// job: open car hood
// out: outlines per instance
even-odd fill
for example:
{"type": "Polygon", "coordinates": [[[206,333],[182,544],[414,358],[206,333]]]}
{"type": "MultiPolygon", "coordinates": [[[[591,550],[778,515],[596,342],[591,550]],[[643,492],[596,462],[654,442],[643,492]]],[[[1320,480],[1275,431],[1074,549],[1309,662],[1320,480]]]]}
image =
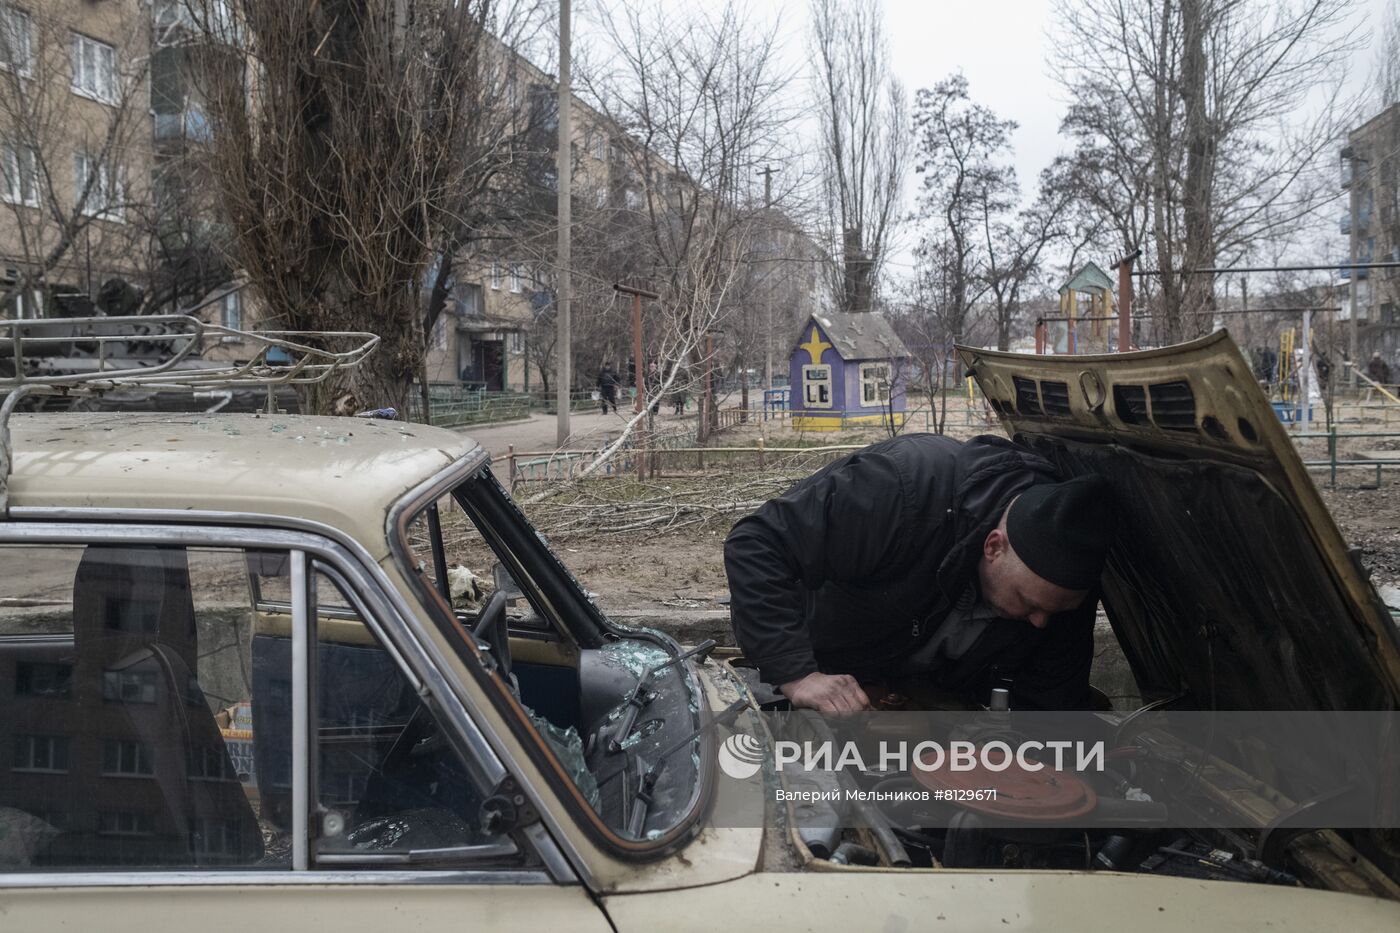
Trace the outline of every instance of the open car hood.
{"type": "Polygon", "coordinates": [[[1143,352],[1085,356],[1035,356],[960,347],[958,353],[1014,441],[1052,460],[1067,477],[1092,472],[1107,478],[1116,494],[1120,522],[1103,579],[1103,603],[1145,699],[1187,693],[1183,707],[1247,710],[1383,710],[1400,708],[1400,639],[1388,612],[1353,559],[1294,447],[1232,340],[1222,331],[1194,342],[1143,352]]]}

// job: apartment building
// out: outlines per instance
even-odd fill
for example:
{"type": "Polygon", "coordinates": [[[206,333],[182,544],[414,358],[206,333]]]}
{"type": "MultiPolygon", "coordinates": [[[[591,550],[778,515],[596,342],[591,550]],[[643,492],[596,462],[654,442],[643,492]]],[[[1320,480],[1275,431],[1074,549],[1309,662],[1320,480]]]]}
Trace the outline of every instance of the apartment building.
{"type": "MultiPolygon", "coordinates": [[[[199,262],[200,256],[169,255],[182,243],[180,226],[217,225],[218,207],[211,183],[194,178],[204,147],[217,144],[181,32],[191,26],[180,0],[0,0],[0,166],[3,170],[0,210],[0,287],[15,293],[0,314],[22,316],[134,311],[134,304],[171,309],[201,304],[200,317],[236,328],[268,327],[252,289],[239,289],[236,269],[211,281],[203,274],[167,289],[171,266],[199,262]]],[[[554,77],[502,45],[507,77],[502,86],[502,106],[532,133],[525,186],[536,229],[492,230],[456,261],[447,309],[429,335],[426,368],[430,383],[516,391],[541,387],[550,368],[548,315],[555,302],[553,204],[556,196],[557,90],[554,77]]],[[[607,223],[624,224],[654,206],[667,210],[691,184],[658,155],[645,152],[603,113],[574,97],[572,147],[576,268],[589,265],[584,230],[592,230],[602,249],[625,249],[607,241],[607,223]]],[[[814,290],[816,262],[798,267],[777,260],[792,253],[801,234],[783,220],[760,244],[763,333],[778,330],[814,290]]],[[[575,273],[575,320],[584,320],[613,300],[608,283],[575,273]]],[[[211,356],[238,358],[241,348],[234,343],[208,349],[211,356]]],[[[765,338],[764,359],[782,356],[765,338]]]]}
{"type": "MultiPolygon", "coordinates": [[[[523,391],[541,387],[548,380],[539,372],[543,355],[531,352],[534,325],[554,304],[554,227],[550,225],[534,229],[507,230],[456,258],[451,301],[430,336],[427,363],[428,381],[438,385],[456,384],[493,391],[523,391]]],[[[574,95],[571,105],[572,155],[575,230],[590,212],[616,207],[639,209],[644,202],[643,186],[626,167],[624,135],[604,115],[574,95]]],[[[515,52],[501,48],[509,73],[502,86],[503,102],[532,142],[522,179],[517,179],[541,220],[553,215],[557,189],[558,90],[555,79],[515,52]]],[[[587,297],[576,281],[575,314],[587,313],[587,297]]]]}
{"type": "Polygon", "coordinates": [[[1358,356],[1363,363],[1377,349],[1395,365],[1400,361],[1400,270],[1353,268],[1350,263],[1400,262],[1400,105],[1396,103],[1350,132],[1341,154],[1342,186],[1348,193],[1348,208],[1339,225],[1348,247],[1338,269],[1347,289],[1340,318],[1348,319],[1353,311],[1350,296],[1354,290],[1358,332],[1358,356]]]}
{"type": "Polygon", "coordinates": [[[142,0],[31,0],[15,3],[0,2],[0,249],[0,290],[11,294],[0,314],[10,317],[89,313],[94,306],[118,312],[131,301],[131,285],[144,277],[148,261],[144,244],[151,185],[152,123],[147,66],[151,25],[150,5],[142,0]]]}

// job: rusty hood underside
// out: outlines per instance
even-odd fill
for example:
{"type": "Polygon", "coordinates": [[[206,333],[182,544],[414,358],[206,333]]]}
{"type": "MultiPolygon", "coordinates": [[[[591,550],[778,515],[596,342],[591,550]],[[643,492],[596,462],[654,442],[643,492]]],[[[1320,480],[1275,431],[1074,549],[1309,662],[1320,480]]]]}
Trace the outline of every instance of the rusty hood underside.
{"type": "Polygon", "coordinates": [[[960,356],[1013,440],[1052,460],[1066,477],[1091,472],[1107,477],[1117,497],[1118,525],[1103,582],[1103,600],[1114,629],[1146,699],[1184,694],[1182,707],[1246,710],[1386,710],[1400,707],[1400,641],[1388,612],[1351,556],[1301,460],[1232,339],[1223,331],[1188,344],[1134,353],[1091,356],[1032,356],[960,347],[960,356]]]}

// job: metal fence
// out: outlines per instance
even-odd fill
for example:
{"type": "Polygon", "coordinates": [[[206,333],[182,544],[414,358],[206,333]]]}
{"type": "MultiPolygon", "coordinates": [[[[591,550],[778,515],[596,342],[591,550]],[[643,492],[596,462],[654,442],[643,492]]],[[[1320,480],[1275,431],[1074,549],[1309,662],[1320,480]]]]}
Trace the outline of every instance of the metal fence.
{"type": "Polygon", "coordinates": [[[1383,468],[1387,466],[1400,466],[1400,450],[1383,450],[1371,451],[1359,457],[1344,454],[1339,451],[1338,440],[1377,439],[1391,440],[1400,438],[1400,432],[1338,432],[1334,426],[1325,435],[1320,432],[1309,435],[1295,436],[1295,441],[1327,439],[1327,459],[1304,459],[1303,463],[1310,470],[1327,470],[1329,475],[1328,486],[1336,489],[1338,469],[1362,469],[1375,471],[1375,486],[1380,487],[1383,468]]]}
{"type": "MultiPolygon", "coordinates": [[[[619,450],[592,475],[599,478],[622,477],[636,478],[640,465],[649,478],[659,478],[722,474],[727,475],[768,471],[789,471],[797,475],[804,475],[865,446],[858,444],[819,446],[778,446],[762,444],[745,447],[693,447],[693,440],[682,437],[658,438],[643,452],[629,446],[619,450]],[[639,465],[638,456],[645,458],[639,465]]],[[[601,450],[517,451],[511,446],[506,454],[492,459],[513,490],[519,484],[574,479],[600,456],[601,450]]]]}
{"type": "MultiPolygon", "coordinates": [[[[556,414],[558,409],[556,393],[552,390],[547,392],[542,389],[532,389],[530,394],[532,409],[548,414],[556,414]]],[[[592,390],[576,390],[570,393],[570,412],[597,410],[601,403],[592,390]]],[[[620,392],[619,402],[625,407],[630,407],[621,396],[620,392]]]]}
{"type": "MultiPolygon", "coordinates": [[[[454,427],[514,420],[526,418],[530,415],[531,397],[525,394],[467,389],[459,386],[431,386],[429,390],[429,422],[435,426],[454,427]]],[[[423,422],[421,390],[415,388],[409,399],[410,421],[423,422]]]]}

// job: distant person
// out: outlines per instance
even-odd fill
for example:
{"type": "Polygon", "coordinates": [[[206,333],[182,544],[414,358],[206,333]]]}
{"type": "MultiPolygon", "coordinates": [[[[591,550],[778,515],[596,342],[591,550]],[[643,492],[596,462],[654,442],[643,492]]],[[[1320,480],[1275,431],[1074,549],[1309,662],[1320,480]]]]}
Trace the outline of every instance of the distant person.
{"type": "Polygon", "coordinates": [[[657,414],[661,403],[660,392],[663,380],[661,371],[656,361],[649,362],[646,369],[645,384],[646,393],[651,402],[650,409],[653,416],[657,414]]]}
{"type": "Polygon", "coordinates": [[[1366,376],[1376,383],[1387,386],[1391,384],[1391,375],[1390,368],[1379,351],[1375,351],[1366,367],[1366,376]]]}
{"type": "Polygon", "coordinates": [[[617,396],[619,381],[610,364],[605,363],[599,373],[597,379],[597,386],[599,390],[603,414],[607,415],[610,404],[615,415],[618,411],[617,402],[617,396]]]}

